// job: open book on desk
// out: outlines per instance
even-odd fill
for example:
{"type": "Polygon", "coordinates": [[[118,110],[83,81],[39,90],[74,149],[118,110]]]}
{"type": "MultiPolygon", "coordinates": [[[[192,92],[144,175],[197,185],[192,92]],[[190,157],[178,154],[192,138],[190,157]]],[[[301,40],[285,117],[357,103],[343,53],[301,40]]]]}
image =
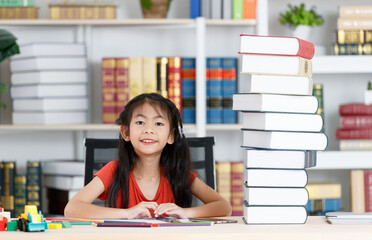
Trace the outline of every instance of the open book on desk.
{"type": "Polygon", "coordinates": [[[327,221],[331,223],[332,224],[372,224],[372,212],[365,212],[361,213],[351,212],[328,212],[327,214],[326,212],[327,221]]]}

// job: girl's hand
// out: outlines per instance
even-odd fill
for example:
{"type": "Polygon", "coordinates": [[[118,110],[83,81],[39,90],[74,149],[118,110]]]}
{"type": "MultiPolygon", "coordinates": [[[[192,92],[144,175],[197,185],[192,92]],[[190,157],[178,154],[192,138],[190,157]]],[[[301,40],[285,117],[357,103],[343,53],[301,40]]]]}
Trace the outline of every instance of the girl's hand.
{"type": "Polygon", "coordinates": [[[188,218],[186,209],[182,208],[177,205],[173,203],[163,203],[165,204],[161,204],[156,208],[154,213],[156,218],[157,217],[164,215],[162,214],[167,214],[168,216],[177,218],[181,219],[188,218]]]}
{"type": "Polygon", "coordinates": [[[152,217],[150,211],[150,209],[155,210],[158,206],[159,205],[155,202],[140,202],[140,203],[133,207],[129,209],[128,208],[128,213],[126,217],[126,218],[130,219],[141,218],[150,218],[152,217]]]}

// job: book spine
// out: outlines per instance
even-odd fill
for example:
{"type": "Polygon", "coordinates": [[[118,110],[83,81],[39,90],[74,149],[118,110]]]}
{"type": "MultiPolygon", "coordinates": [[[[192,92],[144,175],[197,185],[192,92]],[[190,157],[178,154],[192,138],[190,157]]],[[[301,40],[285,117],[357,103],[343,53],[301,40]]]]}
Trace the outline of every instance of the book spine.
{"type": "Polygon", "coordinates": [[[315,167],[317,163],[317,151],[305,150],[305,155],[304,168],[308,168],[315,167]]]}
{"type": "Polygon", "coordinates": [[[371,55],[372,53],[372,43],[354,44],[342,44],[334,43],[333,45],[334,55],[371,55]]]}
{"type": "Polygon", "coordinates": [[[129,62],[128,58],[116,58],[116,70],[115,74],[116,74],[115,80],[116,96],[116,103],[115,108],[116,118],[118,117],[121,111],[123,111],[124,107],[127,103],[129,100],[129,78],[128,74],[129,62]]]}
{"type": "Polygon", "coordinates": [[[351,170],[350,173],[350,186],[351,206],[351,211],[354,212],[365,212],[365,192],[364,181],[364,170],[351,170]]]}
{"type": "Polygon", "coordinates": [[[257,1],[255,0],[243,0],[243,19],[250,20],[256,20],[256,15],[257,1]]]}
{"type": "Polygon", "coordinates": [[[222,102],[222,58],[207,58],[207,123],[212,124],[222,124],[222,107],[223,109],[222,102]]]}
{"type": "Polygon", "coordinates": [[[32,7],[0,7],[0,19],[37,19],[38,17],[38,8],[32,7]]]}
{"type": "Polygon", "coordinates": [[[33,7],[34,5],[34,0],[0,0],[0,7],[33,7]]]}
{"type": "Polygon", "coordinates": [[[2,181],[2,190],[1,192],[2,206],[5,210],[10,212],[12,217],[14,217],[14,180],[16,168],[16,163],[12,161],[3,161],[2,164],[3,168],[2,181]]]}
{"type": "Polygon", "coordinates": [[[356,104],[346,104],[344,105],[340,105],[339,108],[339,112],[340,116],[349,115],[372,115],[372,105],[356,104]]]}
{"type": "Polygon", "coordinates": [[[350,30],[338,29],[337,32],[337,43],[340,44],[360,44],[365,42],[364,33],[366,31],[360,30],[350,30]]]}
{"type": "Polygon", "coordinates": [[[176,106],[180,112],[181,114],[182,112],[182,89],[181,68],[181,58],[179,57],[170,57],[168,61],[168,99],[170,99],[176,106]]]}
{"type": "Polygon", "coordinates": [[[37,206],[39,210],[41,210],[42,202],[42,197],[41,188],[42,184],[41,177],[41,162],[35,161],[29,161],[28,163],[27,161],[26,174],[26,204],[29,205],[35,205],[37,206]]]}
{"type": "Polygon", "coordinates": [[[222,118],[222,122],[226,124],[235,124],[237,121],[237,112],[233,111],[232,108],[232,97],[235,92],[236,92],[237,74],[237,59],[235,58],[223,58],[222,61],[223,80],[222,81],[222,96],[223,98],[222,103],[223,109],[222,118]]]}
{"type": "Polygon", "coordinates": [[[71,6],[49,5],[49,18],[52,19],[116,19],[116,6],[111,5],[89,6],[71,6]]]}
{"type": "Polygon", "coordinates": [[[211,4],[212,0],[202,0],[201,3],[201,16],[207,19],[211,18],[211,4]]]}
{"type": "Polygon", "coordinates": [[[355,140],[341,140],[339,141],[339,145],[340,151],[356,151],[354,150],[361,151],[367,151],[372,150],[372,140],[362,140],[359,139],[355,140]]]}
{"type": "Polygon", "coordinates": [[[143,68],[142,58],[129,58],[129,99],[131,99],[140,94],[143,93],[143,72],[142,68],[143,68]]]}
{"type": "Polygon", "coordinates": [[[309,214],[310,215],[314,216],[315,215],[321,215],[327,212],[339,211],[341,210],[340,205],[340,198],[335,198],[337,199],[315,199],[309,200],[305,207],[309,214]]]}
{"type": "Polygon", "coordinates": [[[168,58],[166,57],[161,57],[157,58],[157,90],[158,94],[162,95],[164,98],[168,98],[168,88],[167,83],[168,83],[167,79],[168,75],[168,58]]]}
{"type": "Polygon", "coordinates": [[[311,183],[307,184],[306,188],[309,194],[309,198],[310,200],[319,199],[330,199],[341,198],[341,184],[335,183],[318,183],[320,184],[314,183],[311,183]]]}
{"type": "Polygon", "coordinates": [[[244,180],[243,179],[244,163],[242,162],[231,162],[231,196],[232,216],[242,216],[243,214],[243,184],[244,180]]]}
{"type": "Polygon", "coordinates": [[[344,129],[338,128],[340,129],[336,129],[336,138],[340,140],[343,139],[372,139],[372,129],[368,128],[362,129],[344,129]]]}
{"type": "Polygon", "coordinates": [[[363,128],[372,128],[372,116],[354,115],[350,115],[352,116],[340,116],[340,127],[344,129],[363,128]]]}
{"type": "Polygon", "coordinates": [[[225,19],[232,19],[232,0],[223,0],[222,14],[222,18],[225,19]]]}
{"type": "Polygon", "coordinates": [[[245,0],[232,0],[232,19],[239,20],[243,19],[243,1],[245,0]]]}
{"type": "Polygon", "coordinates": [[[311,60],[300,57],[300,65],[298,75],[301,76],[306,76],[311,77],[312,75],[312,62],[311,60]]]}
{"type": "Polygon", "coordinates": [[[299,42],[299,49],[296,55],[304,58],[310,60],[313,58],[315,52],[315,48],[313,44],[313,43],[306,41],[302,39],[297,38],[297,39],[299,42]]]}
{"type": "Polygon", "coordinates": [[[192,18],[193,19],[201,16],[201,3],[200,1],[202,0],[190,0],[190,18],[192,18]]]}
{"type": "Polygon", "coordinates": [[[14,197],[15,207],[14,205],[15,211],[15,212],[14,216],[17,217],[21,216],[21,215],[24,211],[24,207],[26,203],[26,175],[16,174],[14,180],[14,191],[15,189],[14,197]]]}
{"type": "Polygon", "coordinates": [[[349,18],[351,17],[345,18],[339,17],[337,21],[337,29],[352,30],[359,30],[357,29],[366,30],[372,30],[372,18],[349,18]]]}
{"type": "Polygon", "coordinates": [[[143,58],[143,87],[144,93],[153,93],[157,92],[157,61],[156,57],[147,57],[143,58]]]}
{"type": "Polygon", "coordinates": [[[223,197],[230,203],[231,201],[231,163],[229,162],[217,162],[216,165],[216,179],[217,185],[216,183],[218,193],[223,197]]]}
{"type": "MultiPolygon", "coordinates": [[[[318,107],[316,113],[317,114],[321,115],[323,118],[324,120],[324,111],[323,94],[323,85],[321,84],[314,84],[313,87],[313,91],[312,95],[316,97],[318,101],[318,107]]],[[[322,132],[324,132],[325,125],[323,121],[323,125],[321,131],[322,132]]]]}
{"type": "Polygon", "coordinates": [[[365,211],[368,212],[372,212],[372,170],[364,170],[364,174],[365,192],[365,211]]]}
{"type": "Polygon", "coordinates": [[[211,18],[214,19],[221,19],[222,17],[222,0],[213,0],[210,2],[211,6],[211,18]]]}
{"type": "Polygon", "coordinates": [[[181,86],[182,92],[182,116],[184,124],[195,124],[196,120],[195,109],[195,103],[196,91],[195,84],[196,86],[195,77],[195,58],[182,58],[181,66],[182,88],[181,86]]]}
{"type": "Polygon", "coordinates": [[[372,6],[365,5],[355,6],[341,5],[343,6],[339,6],[339,17],[370,17],[372,14],[372,6]]]}
{"type": "Polygon", "coordinates": [[[115,122],[116,116],[116,91],[115,84],[116,58],[103,58],[102,61],[102,122],[106,124],[111,124],[115,122]]]}

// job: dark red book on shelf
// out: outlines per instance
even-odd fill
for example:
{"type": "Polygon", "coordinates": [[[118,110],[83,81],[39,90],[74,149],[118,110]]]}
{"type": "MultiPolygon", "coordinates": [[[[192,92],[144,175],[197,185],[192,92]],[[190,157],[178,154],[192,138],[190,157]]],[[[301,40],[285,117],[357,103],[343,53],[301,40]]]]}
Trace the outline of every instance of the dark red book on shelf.
{"type": "Polygon", "coordinates": [[[179,57],[169,57],[168,60],[168,85],[168,99],[172,101],[176,106],[179,110],[181,114],[182,112],[182,92],[181,71],[181,58],[179,57]]]}
{"type": "Polygon", "coordinates": [[[297,56],[305,58],[309,60],[313,58],[315,50],[313,43],[295,37],[277,36],[267,36],[253,35],[241,34],[241,39],[240,54],[253,54],[272,55],[293,56],[297,56]]]}
{"type": "Polygon", "coordinates": [[[103,58],[102,61],[102,117],[102,122],[107,124],[114,123],[116,115],[116,102],[115,98],[116,94],[115,82],[116,60],[115,58],[103,58]]]}
{"type": "Polygon", "coordinates": [[[115,101],[116,99],[115,113],[116,111],[116,118],[119,116],[120,112],[124,110],[124,106],[126,105],[129,100],[129,75],[128,71],[129,65],[129,59],[127,58],[116,58],[116,70],[115,74],[116,74],[115,80],[116,94],[115,101]]]}
{"type": "Polygon", "coordinates": [[[367,105],[360,103],[354,103],[352,104],[348,104],[340,105],[339,108],[339,113],[341,116],[346,115],[372,115],[372,105],[367,105]]]}
{"type": "Polygon", "coordinates": [[[368,212],[372,212],[372,170],[364,170],[365,182],[364,186],[365,188],[365,211],[368,212]]]}
{"type": "Polygon", "coordinates": [[[347,116],[341,116],[340,119],[340,127],[346,129],[365,128],[372,128],[372,115],[368,116],[368,115],[351,115],[347,116]]]}
{"type": "Polygon", "coordinates": [[[340,128],[336,130],[336,138],[340,140],[341,139],[372,139],[372,128],[356,129],[344,129],[340,128]]]}
{"type": "Polygon", "coordinates": [[[244,168],[244,162],[231,162],[231,200],[232,212],[232,216],[242,216],[243,214],[243,188],[244,176],[243,178],[245,166],[244,168]]]}

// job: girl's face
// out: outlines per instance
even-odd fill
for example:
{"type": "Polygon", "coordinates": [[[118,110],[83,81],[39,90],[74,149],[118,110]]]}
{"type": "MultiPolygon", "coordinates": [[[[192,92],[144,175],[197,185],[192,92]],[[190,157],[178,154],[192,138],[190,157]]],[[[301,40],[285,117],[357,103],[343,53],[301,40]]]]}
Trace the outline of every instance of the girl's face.
{"type": "Polygon", "coordinates": [[[134,149],[138,157],[149,157],[151,156],[160,158],[162,151],[166,144],[173,144],[174,140],[172,132],[170,130],[170,122],[167,114],[163,113],[160,109],[152,106],[146,102],[143,106],[139,107],[133,111],[132,120],[131,118],[129,129],[125,126],[122,126],[120,129],[122,135],[125,141],[131,141],[134,149]]]}

